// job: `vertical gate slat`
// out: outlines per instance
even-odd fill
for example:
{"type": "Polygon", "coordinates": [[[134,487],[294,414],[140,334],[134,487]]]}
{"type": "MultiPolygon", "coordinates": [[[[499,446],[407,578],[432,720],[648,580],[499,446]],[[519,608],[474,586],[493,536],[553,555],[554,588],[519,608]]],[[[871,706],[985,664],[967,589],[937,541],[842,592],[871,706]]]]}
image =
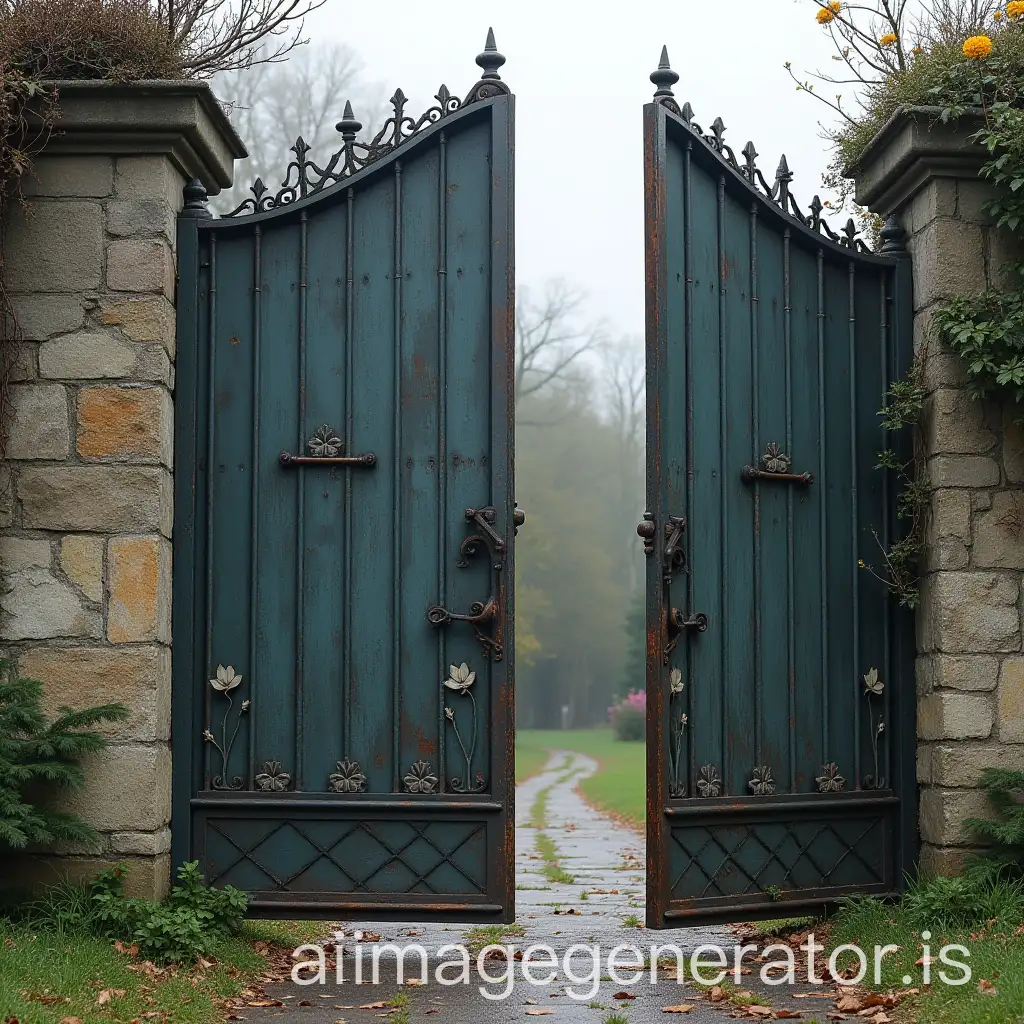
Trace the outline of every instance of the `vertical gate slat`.
{"type": "MultiPolygon", "coordinates": [[[[295,630],[295,709],[296,731],[295,790],[305,789],[305,756],[306,744],[304,738],[305,708],[304,703],[305,661],[305,480],[301,470],[296,479],[296,525],[295,630]]],[[[296,451],[305,454],[307,437],[306,410],[307,386],[306,378],[308,310],[308,213],[303,209],[299,219],[300,240],[299,246],[298,317],[298,405],[297,428],[295,435],[296,451]]]]}
{"type": "MultiPolygon", "coordinates": [[[[344,474],[344,558],[342,564],[342,599],[343,603],[342,622],[343,659],[342,664],[342,685],[344,697],[343,754],[344,759],[357,760],[359,756],[353,751],[352,730],[353,687],[352,638],[353,565],[355,554],[352,543],[352,520],[353,470],[349,467],[344,474]]],[[[346,191],[345,214],[345,306],[344,346],[344,439],[346,452],[355,452],[353,383],[354,321],[354,191],[350,186],[346,191]]]]}
{"type": "MultiPolygon", "coordinates": [[[[787,547],[787,670],[789,718],[788,746],[789,760],[788,782],[790,792],[796,792],[796,689],[795,636],[796,628],[795,605],[795,577],[794,492],[792,487],[786,489],[787,547]]],[[[792,300],[791,233],[788,228],[783,231],[783,326],[785,358],[786,433],[785,450],[790,457],[794,458],[793,403],[793,375],[792,300]]],[[[808,453],[801,451],[799,457],[802,464],[808,453]]]]}
{"type": "Polygon", "coordinates": [[[727,355],[727,338],[729,315],[728,298],[729,292],[727,239],[725,217],[725,180],[723,176],[718,182],[716,200],[716,222],[717,236],[716,261],[718,314],[717,319],[717,388],[718,392],[717,459],[720,508],[719,561],[719,579],[716,605],[719,618],[720,651],[721,709],[718,725],[722,760],[721,769],[722,777],[728,780],[735,769],[729,711],[734,698],[731,692],[729,629],[730,624],[727,613],[727,595],[729,591],[729,528],[727,412],[727,384],[729,369],[727,355]]]}
{"type": "MultiPolygon", "coordinates": [[[[205,596],[204,601],[205,623],[203,642],[205,661],[198,677],[190,681],[192,689],[200,686],[204,708],[204,722],[212,722],[211,713],[212,694],[205,677],[216,668],[213,660],[214,522],[215,451],[216,340],[218,336],[217,301],[217,235],[211,234],[209,244],[209,334],[207,339],[206,368],[207,377],[206,440],[206,499],[204,511],[206,522],[205,557],[205,596]]],[[[204,743],[204,788],[208,788],[214,773],[212,769],[213,747],[204,743]]]]}
{"type": "MultiPolygon", "coordinates": [[[[448,213],[447,144],[446,133],[441,131],[438,141],[437,289],[437,417],[437,474],[436,478],[437,510],[436,515],[438,600],[447,607],[448,599],[447,574],[448,560],[446,541],[448,526],[447,479],[447,411],[448,395],[447,372],[447,237],[448,213]]],[[[447,770],[444,702],[443,695],[437,702],[437,755],[439,788],[442,793],[447,789],[447,770]]],[[[437,680],[444,680],[447,672],[447,633],[442,631],[437,638],[437,680]]]]}
{"type": "MultiPolygon", "coordinates": [[[[859,497],[858,478],[859,466],[857,441],[861,423],[858,407],[857,368],[857,279],[855,262],[851,260],[849,264],[848,300],[849,318],[848,332],[850,447],[850,468],[851,548],[855,566],[859,551],[859,497]]],[[[861,656],[860,641],[860,598],[858,594],[851,607],[853,639],[852,643],[854,674],[852,691],[859,694],[859,669],[861,656]]],[[[854,776],[859,787],[862,776],[861,765],[861,708],[855,704],[853,710],[854,752],[854,776]]]]}
{"type": "Polygon", "coordinates": [[[394,165],[394,219],[393,310],[393,389],[391,401],[393,413],[393,511],[395,519],[392,525],[392,539],[393,545],[391,591],[392,601],[392,759],[392,791],[400,791],[401,761],[401,742],[403,686],[401,653],[402,645],[402,594],[401,579],[402,557],[402,513],[406,511],[402,486],[402,465],[404,457],[402,382],[403,314],[402,303],[404,270],[402,248],[403,205],[402,186],[402,162],[399,158],[394,165]]]}
{"type": "Polygon", "coordinates": [[[262,275],[262,228],[257,224],[253,235],[252,366],[250,494],[249,505],[252,517],[249,563],[250,586],[248,630],[249,695],[254,709],[248,716],[249,743],[248,748],[248,783],[255,778],[259,740],[259,725],[265,717],[258,690],[263,667],[259,662],[258,633],[260,507],[260,410],[262,402],[261,381],[262,275]]]}
{"type": "Polygon", "coordinates": [[[826,404],[824,254],[819,248],[816,263],[817,303],[816,324],[817,328],[819,464],[816,480],[819,501],[820,529],[819,570],[821,595],[821,614],[820,621],[821,643],[821,673],[822,715],[820,724],[822,733],[822,758],[828,763],[832,758],[828,725],[830,718],[829,685],[829,621],[827,488],[829,477],[826,471],[827,459],[827,440],[829,433],[825,414],[826,404]]]}
{"type": "MultiPolygon", "coordinates": [[[[761,616],[763,593],[760,516],[761,512],[761,485],[756,479],[753,484],[751,498],[752,571],[753,579],[753,605],[751,645],[754,653],[753,673],[753,718],[748,735],[755,737],[752,753],[753,764],[760,764],[761,742],[761,695],[763,691],[763,638],[761,616]]],[[[761,455],[760,395],[761,387],[760,345],[761,297],[759,254],[757,242],[758,226],[756,205],[751,206],[751,349],[752,375],[750,405],[751,411],[751,439],[749,457],[752,464],[758,465],[761,455]]]]}

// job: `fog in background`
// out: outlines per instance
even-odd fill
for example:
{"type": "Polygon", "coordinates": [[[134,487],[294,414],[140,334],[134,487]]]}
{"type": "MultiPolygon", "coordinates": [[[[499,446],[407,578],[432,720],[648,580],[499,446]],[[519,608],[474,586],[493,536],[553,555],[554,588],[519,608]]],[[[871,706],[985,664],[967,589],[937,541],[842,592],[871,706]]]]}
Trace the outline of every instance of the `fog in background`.
{"type": "Polygon", "coordinates": [[[726,139],[737,152],[752,138],[769,180],[784,151],[796,176],[791,188],[803,207],[818,192],[829,155],[818,124],[824,108],[796,89],[781,65],[791,59],[797,74],[830,65],[830,52],[809,0],[744,0],[730,5],[694,0],[659,7],[564,0],[430,4],[401,0],[383,4],[329,0],[306,24],[311,43],[285,63],[217,80],[218,93],[237,104],[232,116],[255,157],[237,171],[241,183],[219,208],[239,203],[256,175],[276,187],[290,157],[286,148],[301,133],[320,155],[339,147],[334,127],[348,98],[368,128],[386,117],[387,99],[399,85],[409,98],[410,114],[427,108],[441,83],[463,96],[479,75],[474,60],[491,25],[507,62],[500,73],[516,95],[517,357],[517,500],[529,517],[517,541],[517,718],[523,728],[591,725],[604,720],[612,698],[643,685],[642,551],[634,529],[644,510],[643,336],[644,266],[642,108],[654,91],[648,79],[664,43],[681,80],[674,90],[706,128],[720,115],[727,126],[726,139]]]}

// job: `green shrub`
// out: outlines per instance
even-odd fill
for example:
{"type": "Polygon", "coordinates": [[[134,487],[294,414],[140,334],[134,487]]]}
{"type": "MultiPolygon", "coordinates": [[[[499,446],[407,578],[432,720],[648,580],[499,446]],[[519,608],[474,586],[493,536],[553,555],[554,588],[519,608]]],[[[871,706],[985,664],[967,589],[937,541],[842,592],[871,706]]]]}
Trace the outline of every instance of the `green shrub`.
{"type": "Polygon", "coordinates": [[[102,723],[124,720],[129,711],[120,704],[104,705],[76,711],[62,707],[53,721],[48,721],[42,707],[43,691],[41,682],[15,677],[8,662],[0,661],[0,855],[4,849],[22,849],[28,846],[49,847],[60,841],[89,842],[95,838],[94,830],[72,814],[56,811],[47,806],[47,799],[59,790],[79,788],[85,781],[80,761],[86,755],[102,750],[108,742],[92,728],[102,723]]]}
{"type": "Polygon", "coordinates": [[[981,862],[1024,878],[1024,804],[1020,803],[1024,791],[1024,772],[1003,769],[991,768],[983,771],[981,783],[997,815],[997,821],[969,818],[963,823],[973,838],[991,848],[981,862]]]}
{"type": "Polygon", "coordinates": [[[617,740],[628,741],[640,741],[646,738],[646,691],[630,691],[627,697],[617,704],[609,708],[609,715],[614,734],[617,740]]]}
{"type": "Polygon", "coordinates": [[[954,929],[967,928],[992,922],[1014,928],[1024,922],[1024,884],[1021,880],[1007,877],[980,866],[959,877],[938,877],[916,881],[903,897],[902,907],[910,923],[921,929],[938,927],[954,929]]]}

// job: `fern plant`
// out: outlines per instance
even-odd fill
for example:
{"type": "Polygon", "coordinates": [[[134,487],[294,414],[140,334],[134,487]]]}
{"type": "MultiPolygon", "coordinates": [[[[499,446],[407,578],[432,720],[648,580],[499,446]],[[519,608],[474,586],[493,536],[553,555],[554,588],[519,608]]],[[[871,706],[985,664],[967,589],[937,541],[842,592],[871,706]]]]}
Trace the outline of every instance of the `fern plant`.
{"type": "Polygon", "coordinates": [[[100,724],[126,719],[129,710],[120,704],[101,705],[81,710],[61,708],[55,718],[48,719],[42,707],[43,689],[41,682],[17,677],[8,661],[0,661],[0,852],[28,847],[50,847],[59,841],[87,842],[95,838],[94,830],[74,815],[52,809],[46,802],[56,791],[80,788],[85,781],[80,761],[84,756],[102,750],[108,743],[94,728],[100,724]]]}
{"type": "Polygon", "coordinates": [[[963,824],[974,839],[992,848],[985,858],[989,864],[1010,869],[1016,874],[1024,875],[1024,803],[1020,802],[1024,790],[1024,772],[990,767],[983,772],[981,784],[998,816],[997,820],[967,819],[963,824]]]}

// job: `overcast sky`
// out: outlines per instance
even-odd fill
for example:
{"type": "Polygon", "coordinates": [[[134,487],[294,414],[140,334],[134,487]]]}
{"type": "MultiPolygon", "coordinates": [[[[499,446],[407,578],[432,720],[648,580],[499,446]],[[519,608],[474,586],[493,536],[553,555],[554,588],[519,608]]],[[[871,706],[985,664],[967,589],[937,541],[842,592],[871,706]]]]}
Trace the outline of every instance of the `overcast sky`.
{"type": "Polygon", "coordinates": [[[656,66],[662,43],[668,46],[672,65],[681,77],[675,91],[680,103],[688,99],[705,129],[719,115],[727,125],[726,139],[737,152],[751,138],[760,154],[759,165],[770,180],[783,151],[796,175],[793,191],[804,208],[821,186],[821,174],[829,158],[818,126],[825,109],[811,97],[797,92],[781,65],[791,59],[796,70],[828,66],[829,49],[811,0],[686,0],[660,4],[598,0],[507,0],[503,3],[406,0],[329,0],[307,24],[309,35],[351,44],[365,65],[366,77],[393,89],[400,85],[410,98],[409,112],[424,110],[441,82],[463,96],[479,74],[473,59],[482,48],[489,24],[494,26],[498,48],[508,59],[500,73],[516,95],[517,267],[519,285],[539,285],[551,277],[563,277],[588,289],[593,317],[606,317],[612,331],[642,336],[644,289],[642,164],[642,106],[654,93],[648,77],[656,66]]]}

